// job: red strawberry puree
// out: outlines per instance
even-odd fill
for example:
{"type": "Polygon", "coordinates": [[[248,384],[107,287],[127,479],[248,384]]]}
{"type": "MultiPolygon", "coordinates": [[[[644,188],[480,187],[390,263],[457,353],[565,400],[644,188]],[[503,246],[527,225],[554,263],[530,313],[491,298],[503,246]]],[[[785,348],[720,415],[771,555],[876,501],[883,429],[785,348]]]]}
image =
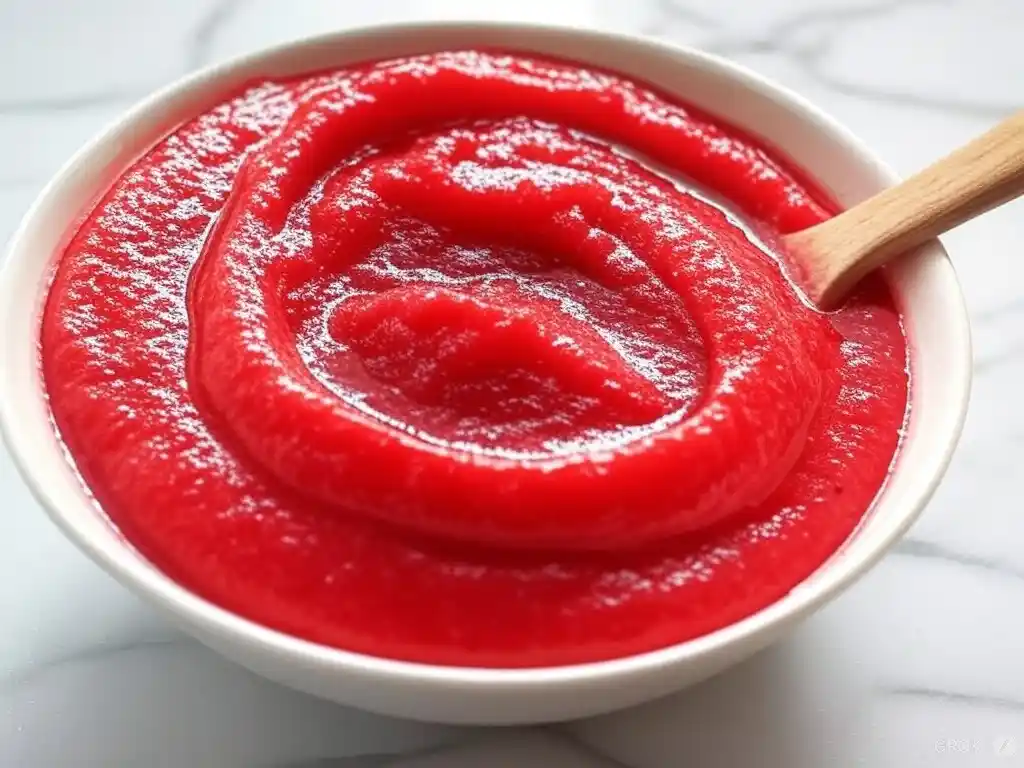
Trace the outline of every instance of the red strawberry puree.
{"type": "Polygon", "coordinates": [[[898,314],[882,282],[869,281],[840,312],[824,316],[802,304],[775,262],[731,215],[692,189],[712,190],[768,237],[814,225],[832,212],[822,197],[757,142],[682,104],[614,74],[518,55],[458,51],[390,61],[304,78],[258,83],[175,129],[117,180],[77,231],[60,260],[43,318],[42,364],[56,426],[99,506],[142,553],[177,581],[223,607],[285,632],[353,651],[432,663],[519,667],[593,661],[654,649],[718,629],[772,603],[809,575],[850,535],[882,485],[896,449],[907,402],[906,348],[898,314]]]}

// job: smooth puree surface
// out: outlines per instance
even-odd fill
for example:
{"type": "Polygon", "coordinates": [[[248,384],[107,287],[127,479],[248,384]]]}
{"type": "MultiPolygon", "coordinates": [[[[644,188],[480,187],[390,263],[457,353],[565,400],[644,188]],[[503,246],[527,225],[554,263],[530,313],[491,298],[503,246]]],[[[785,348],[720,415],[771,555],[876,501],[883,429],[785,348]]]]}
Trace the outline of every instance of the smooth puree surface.
{"type": "Polygon", "coordinates": [[[882,486],[897,448],[908,400],[906,345],[898,314],[882,281],[867,280],[841,311],[824,315],[805,305],[751,231],[770,239],[823,221],[833,209],[806,181],[753,139],[671,98],[615,74],[523,54],[457,50],[250,86],[175,129],[118,178],[77,230],[59,261],[43,315],[41,361],[55,423],[82,477],[106,514],[142,553],[179,582],[231,611],[310,640],[379,656],[456,665],[518,667],[595,661],[655,649],[715,630],[768,605],[804,579],[850,535],[882,486]],[[749,227],[694,189],[728,200],[749,227]]]}

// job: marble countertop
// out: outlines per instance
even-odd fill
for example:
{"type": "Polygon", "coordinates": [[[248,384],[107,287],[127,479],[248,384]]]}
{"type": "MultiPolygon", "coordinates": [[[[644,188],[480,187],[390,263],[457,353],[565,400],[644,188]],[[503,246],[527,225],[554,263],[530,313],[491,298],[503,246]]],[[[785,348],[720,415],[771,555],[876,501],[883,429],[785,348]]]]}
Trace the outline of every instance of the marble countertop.
{"type": "MultiPolygon", "coordinates": [[[[869,576],[779,646],[709,682],[655,705],[553,730],[453,729],[397,722],[320,702],[257,679],[184,637],[85,559],[46,521],[5,455],[0,463],[0,767],[19,768],[106,767],[403,766],[417,768],[564,766],[820,768],[824,766],[1024,766],[1024,515],[1016,498],[1016,473],[1024,447],[1024,410],[1013,406],[1024,379],[1024,204],[1016,202],[952,233],[945,239],[960,274],[974,323],[977,374],[967,431],[948,477],[918,525],[869,576]]],[[[0,0],[0,240],[6,239],[42,184],[81,143],[146,92],[202,65],[263,45],[328,29],[386,20],[459,17],[561,22],[651,34],[722,53],[796,89],[849,125],[901,172],[912,172],[1019,106],[1024,94],[1024,67],[1019,65],[1024,3],[993,0],[518,0],[493,4],[476,0],[379,0],[367,4],[326,0],[164,0],[142,3],[127,0],[0,0]]]]}

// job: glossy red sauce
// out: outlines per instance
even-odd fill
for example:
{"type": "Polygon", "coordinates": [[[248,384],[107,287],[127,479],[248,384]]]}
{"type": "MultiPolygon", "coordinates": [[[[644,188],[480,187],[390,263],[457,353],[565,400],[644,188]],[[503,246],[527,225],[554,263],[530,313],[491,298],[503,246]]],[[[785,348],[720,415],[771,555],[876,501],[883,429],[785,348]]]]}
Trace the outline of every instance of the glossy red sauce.
{"type": "Polygon", "coordinates": [[[804,305],[750,229],[769,237],[808,226],[830,215],[820,196],[757,142],[684,105],[617,75],[523,56],[460,51],[379,63],[337,72],[257,84],[177,128],[121,176],[83,223],[61,257],[43,318],[42,364],[55,422],[83,478],[105,512],[141,552],[179,582],[222,606],[286,632],[349,650],[435,663],[519,667],[606,659],[665,646],[725,626],[778,599],[820,565],[854,529],[884,481],[895,452],[907,402],[906,348],[898,315],[883,284],[870,280],[840,312],[823,316],[804,305]],[[749,227],[694,188],[728,199],[749,227]]]}

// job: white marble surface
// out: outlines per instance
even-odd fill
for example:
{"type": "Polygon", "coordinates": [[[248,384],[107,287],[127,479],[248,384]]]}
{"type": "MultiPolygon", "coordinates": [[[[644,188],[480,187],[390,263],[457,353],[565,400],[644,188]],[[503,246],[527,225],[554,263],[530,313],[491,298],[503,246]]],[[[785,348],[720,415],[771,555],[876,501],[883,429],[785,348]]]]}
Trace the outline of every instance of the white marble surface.
{"type": "MultiPolygon", "coordinates": [[[[1024,446],[1024,410],[1018,406],[1024,373],[1024,206],[1019,202],[954,232],[946,239],[961,276],[975,325],[977,376],[969,424],[955,463],[936,498],[908,538],[861,583],[785,642],[742,667],[665,702],[555,731],[468,731],[394,722],[325,704],[256,679],[179,634],[94,567],[54,530],[31,499],[5,455],[0,459],[0,765],[6,768],[116,767],[399,766],[426,768],[624,765],[635,768],[762,766],[780,768],[1024,765],[1024,513],[1016,497],[1016,471],[1024,446]]],[[[845,121],[899,170],[907,173],[963,141],[1024,101],[1019,39],[1024,31],[1024,4],[1013,0],[598,0],[377,0],[373,4],[331,0],[165,0],[143,3],[127,0],[0,0],[0,240],[6,239],[35,193],[75,148],[136,98],[196,67],[261,45],[327,29],[383,20],[474,17],[563,22],[654,34],[723,53],[797,89],[845,121]]]]}

